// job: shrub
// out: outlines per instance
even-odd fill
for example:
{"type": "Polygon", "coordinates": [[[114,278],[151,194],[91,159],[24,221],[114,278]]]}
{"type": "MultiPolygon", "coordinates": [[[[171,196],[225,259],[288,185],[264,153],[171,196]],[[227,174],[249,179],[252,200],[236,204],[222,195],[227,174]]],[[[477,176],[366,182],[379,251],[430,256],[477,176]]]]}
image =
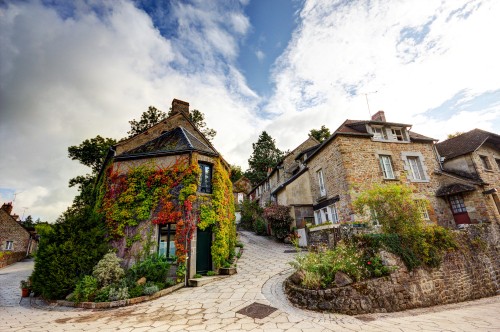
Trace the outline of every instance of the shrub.
{"type": "Polygon", "coordinates": [[[144,293],[144,291],[145,287],[141,285],[135,285],[131,287],[128,287],[128,290],[129,298],[133,298],[142,296],[144,293]]]}
{"type": "Polygon", "coordinates": [[[209,276],[215,276],[217,273],[214,271],[208,271],[206,275],[209,276]]]}
{"type": "Polygon", "coordinates": [[[135,282],[142,277],[145,277],[147,281],[158,282],[165,282],[170,268],[170,264],[165,256],[154,254],[149,256],[144,260],[135,264],[134,266],[127,271],[127,278],[135,282]]]}
{"type": "Polygon", "coordinates": [[[258,218],[262,216],[262,208],[258,204],[258,202],[249,200],[250,199],[245,199],[241,204],[241,214],[240,227],[247,230],[251,230],[255,231],[255,223],[258,218]]]}
{"type": "Polygon", "coordinates": [[[275,237],[280,240],[284,240],[284,239],[290,232],[290,226],[293,219],[290,215],[290,207],[276,204],[273,204],[264,209],[264,216],[267,221],[270,225],[275,237]]]}
{"type": "Polygon", "coordinates": [[[267,229],[266,224],[263,218],[262,217],[258,217],[255,221],[253,227],[254,232],[258,235],[267,235],[267,229]]]}
{"type": "Polygon", "coordinates": [[[150,286],[148,286],[144,287],[144,295],[151,295],[159,291],[159,290],[158,286],[154,285],[150,286]]]}
{"type": "Polygon", "coordinates": [[[109,299],[110,286],[106,286],[108,287],[104,287],[98,290],[95,294],[94,302],[107,302],[109,299]]]}
{"type": "Polygon", "coordinates": [[[125,273],[123,269],[120,265],[121,259],[117,257],[115,253],[109,251],[97,264],[93,270],[93,275],[97,280],[100,286],[104,287],[117,282],[123,277],[125,273]]]}
{"type": "Polygon", "coordinates": [[[195,278],[200,278],[203,276],[200,274],[196,274],[192,277],[195,278]]]}
{"type": "Polygon", "coordinates": [[[129,298],[128,287],[124,286],[120,286],[116,287],[117,286],[113,287],[110,287],[108,300],[111,301],[115,301],[128,299],[129,298]]]}
{"type": "Polygon", "coordinates": [[[96,293],[98,289],[98,283],[97,279],[92,276],[87,275],[82,278],[77,284],[74,293],[73,298],[75,302],[82,302],[93,301],[96,293]]]}

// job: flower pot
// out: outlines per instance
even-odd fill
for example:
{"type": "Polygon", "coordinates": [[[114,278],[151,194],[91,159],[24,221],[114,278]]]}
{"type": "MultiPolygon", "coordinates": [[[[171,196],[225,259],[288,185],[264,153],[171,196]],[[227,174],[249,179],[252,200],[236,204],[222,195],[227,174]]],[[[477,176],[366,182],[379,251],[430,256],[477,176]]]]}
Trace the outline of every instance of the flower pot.
{"type": "Polygon", "coordinates": [[[22,297],[28,297],[30,293],[30,292],[29,288],[22,288],[22,297]]]}

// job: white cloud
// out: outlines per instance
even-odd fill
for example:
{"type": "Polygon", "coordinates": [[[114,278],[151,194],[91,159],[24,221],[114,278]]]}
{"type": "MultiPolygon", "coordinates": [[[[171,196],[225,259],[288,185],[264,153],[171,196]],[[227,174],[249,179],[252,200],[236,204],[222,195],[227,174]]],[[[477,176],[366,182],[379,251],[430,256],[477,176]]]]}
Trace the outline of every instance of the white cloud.
{"type": "Polygon", "coordinates": [[[265,53],[261,50],[257,50],[255,53],[255,54],[259,61],[260,61],[264,60],[265,56],[265,53]]]}
{"type": "Polygon", "coordinates": [[[18,215],[23,207],[29,207],[29,214],[52,222],[72,202],[77,190],[67,187],[69,178],[86,173],[90,170],[67,158],[67,146],[80,144],[83,140],[98,135],[117,138],[125,137],[131,118],[137,118],[150,104],[167,111],[173,98],[180,98],[205,113],[207,125],[217,130],[216,146],[230,163],[244,164],[252,146],[240,147],[239,142],[251,136],[259,122],[252,115],[259,98],[246,85],[244,78],[231,64],[238,52],[236,38],[248,29],[241,13],[228,11],[223,14],[234,19],[227,24],[217,11],[195,8],[186,15],[176,38],[166,39],[155,29],[149,16],[126,1],[105,3],[99,13],[85,6],[76,6],[72,15],[64,19],[52,8],[48,8],[37,2],[8,4],[0,8],[0,41],[2,45],[0,52],[0,97],[1,101],[0,124],[2,187],[23,192],[16,200],[14,210],[18,215]],[[203,25],[202,33],[197,32],[190,19],[203,25]],[[228,24],[238,31],[235,36],[228,33],[228,24]],[[239,151],[239,155],[233,155],[231,151],[239,151]]]}
{"type": "MultiPolygon", "coordinates": [[[[494,1],[453,1],[433,2],[393,1],[350,1],[342,2],[320,1],[306,1],[300,15],[300,23],[285,52],[276,63],[273,78],[276,83],[276,90],[268,105],[268,111],[277,113],[278,117],[272,126],[287,127],[288,131],[305,134],[310,129],[325,124],[334,131],[345,119],[365,119],[369,117],[364,94],[378,90],[377,94],[369,94],[370,106],[373,114],[376,110],[384,109],[389,120],[411,123],[413,117],[438,106],[462,90],[477,94],[500,89],[500,68],[498,64],[500,49],[496,45],[494,31],[500,31],[500,5],[494,1]]],[[[441,138],[446,136],[448,126],[420,126],[422,134],[441,138]]],[[[481,120],[498,117],[497,108],[484,115],[469,118],[471,126],[479,127],[487,122],[481,120]]],[[[301,140],[277,139],[294,144],[301,140]]]]}

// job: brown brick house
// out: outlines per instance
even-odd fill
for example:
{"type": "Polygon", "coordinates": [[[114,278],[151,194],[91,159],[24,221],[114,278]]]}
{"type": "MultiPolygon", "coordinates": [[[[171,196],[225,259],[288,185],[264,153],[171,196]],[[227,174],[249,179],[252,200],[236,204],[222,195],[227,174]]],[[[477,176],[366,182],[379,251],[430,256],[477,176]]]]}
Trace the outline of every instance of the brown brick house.
{"type": "Polygon", "coordinates": [[[2,255],[2,259],[0,259],[0,268],[5,263],[4,265],[8,265],[24,258],[30,254],[36,247],[36,240],[11,214],[13,208],[12,203],[4,203],[0,210],[0,252],[7,253],[9,255],[2,255]]]}
{"type": "Polygon", "coordinates": [[[368,215],[359,215],[355,213],[352,204],[357,195],[377,183],[405,183],[413,186],[415,200],[419,201],[422,207],[422,216],[429,222],[450,226],[450,220],[453,220],[450,210],[435,195],[439,185],[435,172],[441,169],[434,150],[434,139],[412,132],[410,124],[387,122],[383,111],[379,111],[369,121],[347,120],[326,140],[317,148],[305,155],[301,156],[301,171],[298,177],[286,185],[293,191],[307,192],[306,186],[310,185],[310,197],[304,203],[310,204],[314,213],[314,224],[332,223],[333,228],[341,222],[365,222],[373,219],[368,215]]]}
{"type": "Polygon", "coordinates": [[[463,224],[500,221],[500,200],[499,196],[500,184],[500,135],[478,129],[470,131],[436,144],[437,150],[442,161],[442,170],[439,179],[441,185],[436,194],[451,208],[455,224],[463,224]]]}
{"type": "MultiPolygon", "coordinates": [[[[195,186],[196,200],[190,203],[193,207],[193,218],[189,221],[197,224],[199,212],[199,201],[210,202],[212,195],[212,177],[215,173],[216,163],[229,172],[229,165],[215,149],[207,138],[201,133],[190,119],[189,114],[189,103],[180,100],[174,99],[169,117],[145,131],[115,145],[109,153],[105,164],[110,164],[106,172],[115,174],[116,183],[109,179],[107,194],[119,185],[119,181],[127,176],[132,171],[143,167],[154,170],[179,169],[189,169],[189,165],[197,164],[201,173],[195,186]]],[[[179,256],[179,241],[176,236],[180,233],[178,222],[182,219],[183,224],[187,223],[185,214],[176,222],[156,222],[154,218],[170,213],[172,217],[176,212],[183,213],[183,207],[179,207],[178,198],[184,188],[182,183],[183,179],[176,179],[170,190],[166,195],[172,194],[168,201],[163,201],[156,206],[154,211],[147,211],[148,218],[132,217],[140,221],[138,226],[126,227],[126,236],[119,238],[111,244],[117,249],[118,256],[124,258],[127,265],[131,265],[135,262],[142,251],[156,252],[167,257],[174,257],[179,256]]],[[[186,236],[185,245],[188,252],[186,253],[188,277],[192,277],[194,274],[207,272],[213,268],[211,250],[213,235],[211,229],[196,229],[190,242],[186,236]]],[[[156,196],[155,202],[162,200],[156,196]]]]}

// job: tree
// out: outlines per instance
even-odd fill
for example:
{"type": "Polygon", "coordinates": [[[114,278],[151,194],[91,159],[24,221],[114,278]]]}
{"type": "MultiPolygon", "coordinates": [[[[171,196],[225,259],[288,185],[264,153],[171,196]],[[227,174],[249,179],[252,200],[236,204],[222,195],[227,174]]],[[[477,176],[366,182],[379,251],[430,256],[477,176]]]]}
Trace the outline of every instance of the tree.
{"type": "Polygon", "coordinates": [[[320,142],[324,141],[326,139],[331,136],[330,130],[324,125],[322,125],[320,129],[311,129],[310,131],[310,135],[317,139],[320,142]]]}
{"type": "Polygon", "coordinates": [[[275,167],[284,155],[284,153],[276,147],[274,139],[264,130],[260,135],[257,142],[252,144],[253,149],[253,153],[248,161],[249,165],[249,169],[245,172],[245,176],[251,181],[252,185],[256,185],[267,177],[267,172],[269,168],[275,167]]]}
{"type": "Polygon", "coordinates": [[[140,133],[145,131],[161,121],[167,117],[166,113],[160,110],[153,106],[149,106],[148,110],[142,113],[140,120],[138,121],[134,119],[130,121],[131,129],[128,133],[129,134],[129,138],[134,136],[140,133]]]}
{"type": "MultiPolygon", "coordinates": [[[[193,123],[198,130],[211,142],[214,137],[215,137],[217,133],[214,129],[208,128],[206,126],[204,113],[196,109],[195,109],[189,112],[189,118],[193,123]]],[[[172,116],[172,109],[169,110],[168,116],[172,116]]]]}
{"type": "Polygon", "coordinates": [[[230,165],[231,173],[230,178],[232,183],[234,183],[242,177],[243,177],[243,172],[240,166],[234,165],[230,165]]]}
{"type": "Polygon", "coordinates": [[[98,173],[102,165],[110,147],[116,144],[116,140],[111,138],[104,138],[99,135],[98,134],[95,138],[87,139],[82,142],[79,146],[70,146],[68,149],[68,156],[73,160],[77,160],[82,164],[91,168],[94,173],[98,173]]]}
{"type": "Polygon", "coordinates": [[[458,131],[452,134],[449,134],[447,135],[447,139],[449,139],[457,137],[465,133],[463,132],[458,131]]]}
{"type": "Polygon", "coordinates": [[[26,220],[22,221],[22,225],[27,228],[35,227],[34,226],[35,224],[31,215],[29,215],[24,219],[26,220]]]}

